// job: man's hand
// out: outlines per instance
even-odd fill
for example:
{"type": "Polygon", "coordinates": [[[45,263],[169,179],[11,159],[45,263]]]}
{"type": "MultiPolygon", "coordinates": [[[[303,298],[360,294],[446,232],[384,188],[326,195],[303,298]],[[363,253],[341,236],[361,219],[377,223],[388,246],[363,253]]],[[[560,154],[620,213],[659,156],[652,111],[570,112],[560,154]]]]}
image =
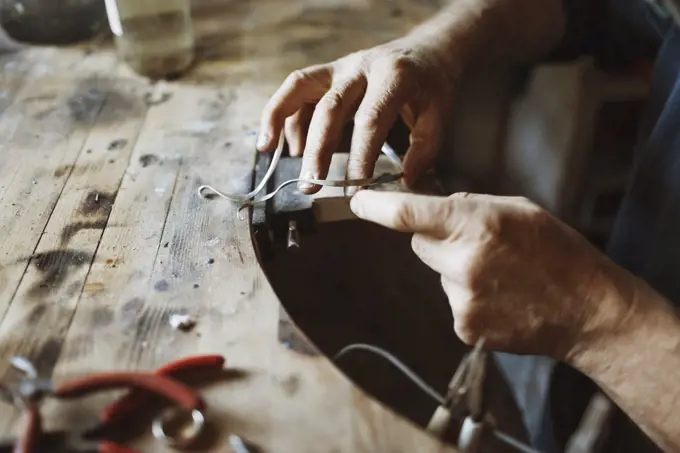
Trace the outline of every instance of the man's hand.
{"type": "Polygon", "coordinates": [[[400,193],[361,191],[352,198],[352,210],[359,217],[399,231],[414,233],[412,247],[422,261],[442,276],[442,285],[450,301],[457,335],[466,343],[472,344],[482,335],[490,348],[520,354],[539,354],[564,359],[624,327],[626,308],[617,298],[611,298],[617,268],[577,233],[536,205],[523,198],[503,197],[469,194],[456,194],[446,198],[400,193]]]}
{"type": "MultiPolygon", "coordinates": [[[[350,179],[371,177],[381,148],[399,114],[410,129],[410,146],[404,162],[406,183],[412,185],[422,173],[430,167],[441,144],[442,128],[449,110],[454,79],[450,74],[457,70],[455,54],[447,54],[433,45],[412,37],[406,37],[374,48],[357,52],[330,63],[313,66],[293,72],[271,98],[264,109],[261,121],[261,134],[258,140],[258,150],[271,151],[276,147],[283,128],[292,156],[304,155],[301,173],[302,178],[326,178],[333,153],[337,150],[345,125],[354,118],[354,127],[346,177],[350,179]]],[[[301,189],[307,193],[318,191],[320,187],[301,184],[301,189]]]]}

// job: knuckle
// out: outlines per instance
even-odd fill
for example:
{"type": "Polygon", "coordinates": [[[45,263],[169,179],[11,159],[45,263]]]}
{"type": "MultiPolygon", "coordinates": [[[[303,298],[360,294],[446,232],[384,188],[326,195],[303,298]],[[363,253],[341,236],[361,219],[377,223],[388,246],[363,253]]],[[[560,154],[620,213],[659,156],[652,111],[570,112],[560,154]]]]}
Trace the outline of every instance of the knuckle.
{"type": "Polygon", "coordinates": [[[356,126],[369,130],[376,130],[379,124],[383,108],[382,103],[376,103],[376,104],[365,108],[356,114],[354,122],[356,126]]]}
{"type": "Polygon", "coordinates": [[[491,213],[485,217],[483,225],[483,233],[485,238],[490,240],[493,239],[498,238],[503,236],[506,229],[508,221],[507,216],[499,213],[491,213]]]}
{"type": "Polygon", "coordinates": [[[438,203],[436,206],[435,204],[434,212],[432,213],[435,218],[441,219],[445,219],[445,222],[450,222],[454,217],[454,207],[453,203],[449,202],[438,203]]]}
{"type": "Polygon", "coordinates": [[[370,161],[365,154],[360,155],[362,156],[351,156],[348,160],[347,169],[347,173],[350,179],[363,178],[369,177],[371,170],[372,165],[370,161]]]}
{"type": "Polygon", "coordinates": [[[392,57],[389,63],[390,68],[395,74],[406,75],[410,74],[415,68],[415,64],[412,58],[408,57],[404,55],[399,55],[392,57]]]}
{"type": "Polygon", "coordinates": [[[412,58],[411,58],[402,52],[393,52],[383,53],[376,57],[374,59],[372,63],[372,70],[384,71],[389,73],[398,74],[408,74],[415,68],[415,64],[412,58]]]}
{"type": "Polygon", "coordinates": [[[343,108],[343,101],[341,93],[335,90],[330,90],[324,95],[317,105],[317,109],[318,109],[331,115],[335,115],[341,113],[343,108]]]}
{"type": "Polygon", "coordinates": [[[312,79],[307,73],[305,69],[297,69],[290,73],[286,80],[286,84],[290,86],[294,89],[298,88],[302,85],[306,83],[312,79]]]}
{"type": "Polygon", "coordinates": [[[394,225],[399,229],[404,229],[413,224],[414,222],[414,217],[413,210],[406,204],[400,204],[396,206],[394,213],[394,225]]]}

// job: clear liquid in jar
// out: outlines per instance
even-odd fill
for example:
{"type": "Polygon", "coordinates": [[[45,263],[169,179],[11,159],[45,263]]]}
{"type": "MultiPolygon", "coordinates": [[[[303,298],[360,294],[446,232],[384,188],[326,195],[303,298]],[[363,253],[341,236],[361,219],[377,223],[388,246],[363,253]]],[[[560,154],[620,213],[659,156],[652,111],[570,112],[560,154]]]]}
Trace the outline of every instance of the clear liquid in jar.
{"type": "Polygon", "coordinates": [[[136,72],[153,79],[169,79],[179,77],[192,63],[194,56],[194,39],[188,0],[107,0],[107,9],[112,30],[114,33],[118,56],[136,72]]]}

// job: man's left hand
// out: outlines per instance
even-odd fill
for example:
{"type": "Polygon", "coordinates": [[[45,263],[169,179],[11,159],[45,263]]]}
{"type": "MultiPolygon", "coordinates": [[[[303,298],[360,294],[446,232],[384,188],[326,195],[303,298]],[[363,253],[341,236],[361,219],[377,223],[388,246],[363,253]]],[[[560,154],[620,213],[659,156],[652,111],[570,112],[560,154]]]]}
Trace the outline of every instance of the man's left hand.
{"type": "Polygon", "coordinates": [[[400,231],[413,233],[412,248],[422,261],[441,275],[442,284],[452,308],[455,330],[460,339],[470,345],[483,335],[488,347],[518,354],[539,354],[564,359],[604,335],[610,335],[622,326],[618,323],[628,310],[610,301],[622,299],[608,296],[617,291],[618,268],[578,233],[526,198],[481,195],[464,193],[443,197],[363,190],[353,197],[351,207],[358,217],[400,231]]]}

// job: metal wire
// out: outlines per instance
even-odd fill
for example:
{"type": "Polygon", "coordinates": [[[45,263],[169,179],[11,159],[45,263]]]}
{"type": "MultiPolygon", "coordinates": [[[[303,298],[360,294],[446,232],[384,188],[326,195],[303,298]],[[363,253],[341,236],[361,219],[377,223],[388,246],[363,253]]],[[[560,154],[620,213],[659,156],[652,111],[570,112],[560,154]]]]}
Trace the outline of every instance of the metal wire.
{"type": "Polygon", "coordinates": [[[336,180],[312,179],[297,178],[286,181],[279,185],[273,192],[257,198],[257,195],[265,188],[268,181],[274,174],[282,153],[283,146],[279,146],[275,152],[265,175],[261,182],[250,192],[246,194],[228,193],[222,192],[209,185],[201,185],[197,190],[198,196],[204,198],[204,192],[208,191],[222,198],[239,203],[241,208],[265,202],[274,197],[280,190],[289,185],[298,182],[304,182],[315,185],[339,187],[362,186],[369,186],[397,181],[403,177],[403,166],[400,159],[392,148],[386,142],[380,150],[397,168],[400,173],[392,174],[384,174],[378,177],[371,178],[336,180]]]}
{"type": "Polygon", "coordinates": [[[418,375],[391,353],[379,347],[367,344],[359,343],[346,346],[333,356],[334,360],[336,360],[344,355],[348,352],[355,350],[363,350],[371,352],[380,356],[388,361],[405,375],[424,392],[428,394],[431,398],[441,405],[445,404],[445,397],[428,384],[418,375]]]}

